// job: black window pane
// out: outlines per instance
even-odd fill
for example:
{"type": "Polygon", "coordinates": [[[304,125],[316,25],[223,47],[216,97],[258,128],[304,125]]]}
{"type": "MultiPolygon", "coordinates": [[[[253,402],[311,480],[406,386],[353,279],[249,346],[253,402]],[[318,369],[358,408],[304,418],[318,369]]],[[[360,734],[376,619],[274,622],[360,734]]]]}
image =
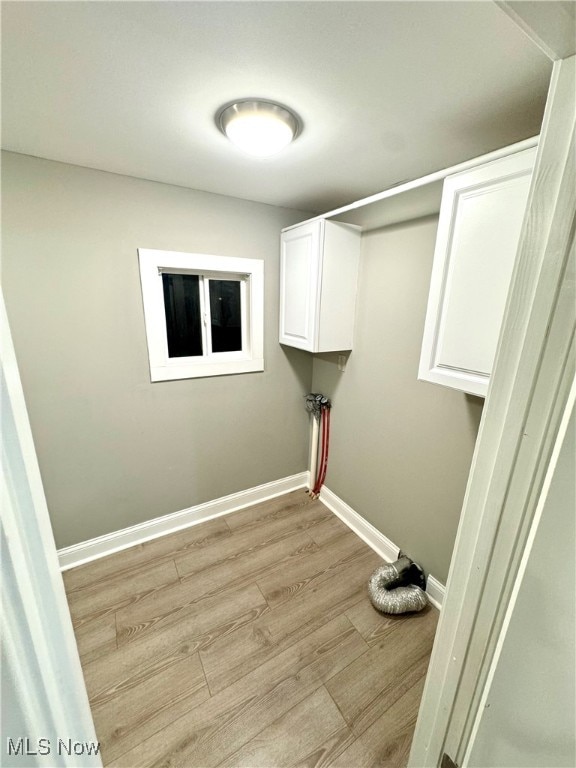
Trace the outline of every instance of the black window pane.
{"type": "Polygon", "coordinates": [[[199,277],[195,275],[162,273],[167,334],[168,354],[170,358],[202,355],[202,337],[199,288],[199,277]]]}
{"type": "Polygon", "coordinates": [[[240,282],[231,280],[209,280],[209,286],[212,342],[212,352],[242,351],[241,311],[240,282]]]}

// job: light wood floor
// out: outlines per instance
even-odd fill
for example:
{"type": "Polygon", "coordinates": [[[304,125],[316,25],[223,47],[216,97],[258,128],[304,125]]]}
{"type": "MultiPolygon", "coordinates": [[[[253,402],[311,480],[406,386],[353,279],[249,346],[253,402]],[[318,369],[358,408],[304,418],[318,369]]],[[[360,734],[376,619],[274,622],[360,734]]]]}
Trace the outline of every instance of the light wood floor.
{"type": "Polygon", "coordinates": [[[372,608],[365,590],[370,573],[382,560],[318,501],[313,501],[301,490],[67,571],[64,577],[95,724],[106,766],[176,766],[206,768],[218,766],[283,768],[290,766],[355,768],[406,765],[437,619],[434,607],[418,614],[395,617],[381,615],[372,608]]]}

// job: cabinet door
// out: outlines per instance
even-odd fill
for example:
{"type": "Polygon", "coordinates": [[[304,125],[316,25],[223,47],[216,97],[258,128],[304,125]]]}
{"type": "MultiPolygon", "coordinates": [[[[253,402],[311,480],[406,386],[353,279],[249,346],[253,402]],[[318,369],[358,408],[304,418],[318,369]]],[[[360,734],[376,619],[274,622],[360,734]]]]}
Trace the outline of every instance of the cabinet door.
{"type": "Polygon", "coordinates": [[[517,153],[446,179],[444,186],[419,374],[419,378],[481,396],[486,395],[513,269],[529,188],[536,148],[517,153]]]}
{"type": "Polygon", "coordinates": [[[310,351],[315,351],[317,332],[317,322],[320,261],[321,229],[322,221],[316,221],[295,228],[282,233],[281,242],[281,257],[280,320],[279,339],[280,343],[310,351]]]}

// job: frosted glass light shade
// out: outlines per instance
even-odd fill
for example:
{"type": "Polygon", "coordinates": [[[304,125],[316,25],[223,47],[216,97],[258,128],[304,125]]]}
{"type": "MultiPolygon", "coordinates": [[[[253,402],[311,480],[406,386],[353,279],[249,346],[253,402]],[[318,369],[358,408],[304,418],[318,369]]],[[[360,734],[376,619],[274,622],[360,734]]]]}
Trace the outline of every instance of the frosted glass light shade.
{"type": "Polygon", "coordinates": [[[247,100],[234,103],[220,111],[217,118],[218,125],[228,139],[243,151],[255,157],[268,157],[282,150],[294,139],[298,132],[299,126],[298,120],[294,114],[286,108],[273,102],[253,100],[247,100]]]}

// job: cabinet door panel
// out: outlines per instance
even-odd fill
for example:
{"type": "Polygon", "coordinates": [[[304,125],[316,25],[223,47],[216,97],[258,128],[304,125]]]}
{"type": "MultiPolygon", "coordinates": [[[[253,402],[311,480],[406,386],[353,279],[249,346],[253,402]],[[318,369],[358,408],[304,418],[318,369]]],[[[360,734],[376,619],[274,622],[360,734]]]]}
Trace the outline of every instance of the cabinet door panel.
{"type": "Polygon", "coordinates": [[[448,274],[445,299],[442,306],[441,326],[436,353],[436,365],[490,375],[492,368],[503,314],[514,263],[519,234],[526,205],[528,187],[525,176],[485,187],[464,191],[457,195],[455,210],[455,226],[449,255],[448,274]]]}
{"type": "Polygon", "coordinates": [[[445,179],[419,373],[419,378],[482,396],[486,395],[516,256],[517,247],[527,200],[536,148],[519,152],[445,179]]]}
{"type": "Polygon", "coordinates": [[[320,222],[314,222],[309,226],[305,226],[283,233],[281,245],[281,281],[282,285],[280,315],[280,342],[312,351],[314,345],[318,286],[320,222]]]}

